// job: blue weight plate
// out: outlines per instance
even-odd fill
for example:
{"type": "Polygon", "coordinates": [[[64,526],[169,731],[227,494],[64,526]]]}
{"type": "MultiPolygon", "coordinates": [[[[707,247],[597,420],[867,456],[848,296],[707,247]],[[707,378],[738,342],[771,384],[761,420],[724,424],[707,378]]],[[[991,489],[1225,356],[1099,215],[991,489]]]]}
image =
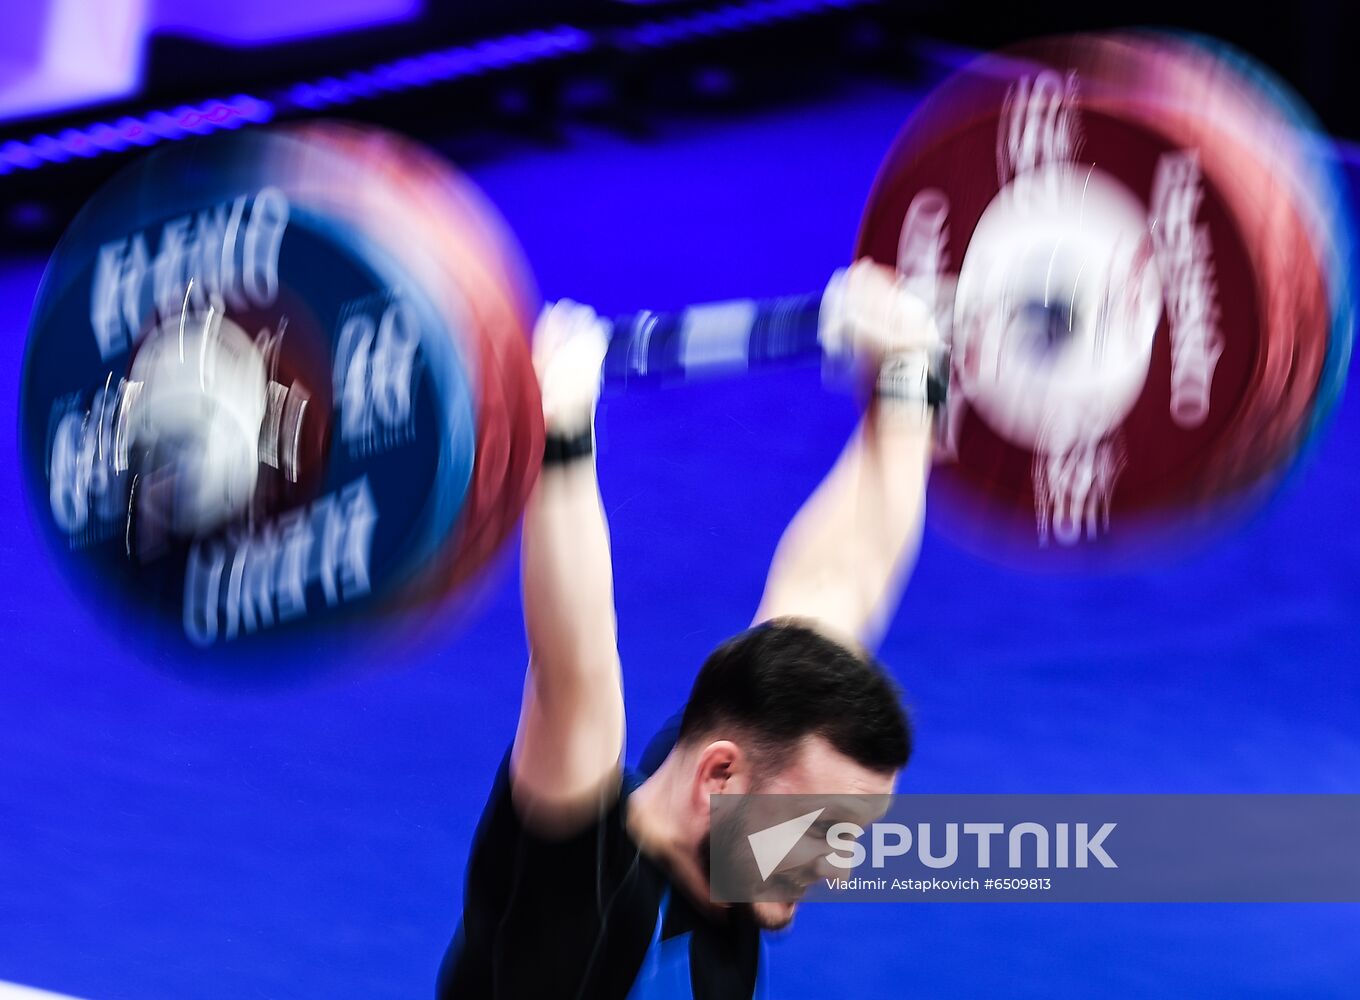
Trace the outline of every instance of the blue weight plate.
{"type": "MultiPolygon", "coordinates": [[[[22,380],[19,429],[33,510],[58,559],[104,618],[124,634],[145,634],[177,651],[261,649],[321,633],[338,622],[401,600],[403,589],[426,570],[457,523],[472,474],[476,434],[469,338],[454,315],[372,235],[381,229],[335,211],[333,195],[348,185],[383,183],[373,172],[285,134],[241,133],[157,152],[114,179],[79,214],[53,254],[33,309],[22,380]],[[190,346],[234,341],[270,381],[255,487],[228,519],[186,520],[185,475],[167,476],[163,455],[179,428],[148,405],[148,371],[153,350],[183,353],[186,324],[190,346]],[[327,175],[327,198],[312,198],[319,175],[327,175]]],[[[230,367],[229,351],[209,366],[217,378],[230,367]]]]}

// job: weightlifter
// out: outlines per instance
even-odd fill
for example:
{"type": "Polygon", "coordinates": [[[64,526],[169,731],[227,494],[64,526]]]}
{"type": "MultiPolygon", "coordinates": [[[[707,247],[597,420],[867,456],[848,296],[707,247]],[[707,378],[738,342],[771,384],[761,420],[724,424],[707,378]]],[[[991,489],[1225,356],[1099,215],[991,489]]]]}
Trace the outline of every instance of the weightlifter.
{"type": "MultiPolygon", "coordinates": [[[[531,656],[517,731],[484,811],[469,861],[462,919],[439,975],[438,996],[451,998],[748,998],[760,994],[760,936],[791,924],[797,902],[766,902],[721,906],[709,901],[710,796],[720,794],[888,794],[911,752],[911,729],[892,679],[870,654],[890,618],[920,541],[933,420],[927,389],[941,344],[925,305],[905,291],[890,270],[866,260],[848,270],[840,308],[821,320],[822,347],[865,367],[875,387],[862,420],[834,467],[787,528],[779,544],[753,627],[722,644],[701,667],[669,751],[650,774],[631,774],[623,767],[624,713],[608,538],[593,456],[593,424],[607,329],[590,308],[563,300],[545,311],[537,326],[534,351],[548,437],[542,474],[525,513],[522,558],[523,605],[531,656]]],[[[795,900],[818,874],[795,869],[772,874],[795,900]]]]}

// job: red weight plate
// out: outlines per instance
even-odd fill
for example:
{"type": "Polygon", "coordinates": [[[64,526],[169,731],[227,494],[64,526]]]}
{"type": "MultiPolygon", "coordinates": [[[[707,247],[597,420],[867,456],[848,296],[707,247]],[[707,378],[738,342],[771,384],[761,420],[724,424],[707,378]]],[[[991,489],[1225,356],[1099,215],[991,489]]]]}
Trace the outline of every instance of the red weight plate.
{"type": "Polygon", "coordinates": [[[1336,279],[1325,271],[1317,222],[1310,217],[1309,192],[1301,183],[1305,166],[1296,128],[1246,77],[1203,50],[1182,41],[1133,35],[1086,40],[1081,46],[1070,46],[1073,66],[1088,80],[1086,101],[1152,127],[1195,155],[1230,207],[1254,265],[1260,309],[1268,335],[1259,357],[1246,404],[1225,447],[1214,451],[1204,471],[1211,490],[1269,488],[1299,449],[1315,402],[1328,349],[1331,324],[1328,285],[1336,279]]]}
{"type": "Polygon", "coordinates": [[[1092,40],[1077,37],[983,59],[932,94],[886,158],[864,213],[858,252],[889,263],[945,303],[955,352],[950,428],[955,459],[934,474],[936,520],[951,533],[1033,564],[1083,564],[1159,536],[1197,530],[1217,518],[1225,500],[1257,490],[1294,450],[1326,349],[1326,290],[1306,225],[1287,185],[1270,183],[1269,167],[1209,113],[1171,114],[1165,102],[1146,99],[1146,60],[1131,46],[1113,58],[1092,40]]]}

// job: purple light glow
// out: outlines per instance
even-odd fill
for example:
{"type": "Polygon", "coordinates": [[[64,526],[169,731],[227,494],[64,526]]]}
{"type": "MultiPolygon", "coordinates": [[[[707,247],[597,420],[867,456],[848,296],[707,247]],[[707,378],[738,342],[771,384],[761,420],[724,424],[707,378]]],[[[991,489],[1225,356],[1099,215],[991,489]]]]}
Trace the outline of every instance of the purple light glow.
{"type": "Polygon", "coordinates": [[[54,163],[60,163],[68,161],[71,154],[59,140],[44,134],[36,137],[29,143],[33,152],[39,159],[54,163]]]}
{"type": "Polygon", "coordinates": [[[355,96],[347,85],[334,77],[328,77],[319,81],[315,86],[316,90],[323,105],[336,105],[352,102],[355,96]]]}
{"type": "Polygon", "coordinates": [[[91,158],[100,154],[101,150],[94,145],[87,134],[75,129],[67,129],[58,134],[57,141],[69,152],[73,155],[85,158],[91,158]]]}
{"type": "Polygon", "coordinates": [[[383,86],[370,71],[356,71],[347,75],[344,80],[351,93],[360,98],[370,98],[376,95],[383,86]]]}
{"type": "Polygon", "coordinates": [[[41,165],[41,162],[28,144],[15,141],[10,141],[0,147],[0,158],[5,164],[7,168],[12,167],[23,169],[34,169],[41,165]]]}
{"type": "Polygon", "coordinates": [[[754,2],[640,25],[631,31],[628,41],[640,47],[658,47],[728,32],[732,32],[792,19],[801,15],[841,8],[860,6],[869,0],[758,0],[754,2]]]}
{"type": "Polygon", "coordinates": [[[328,77],[318,81],[299,83],[278,96],[277,100],[282,109],[299,108],[314,111],[376,97],[382,92],[393,93],[427,86],[461,77],[496,71],[507,66],[551,59],[590,49],[595,42],[587,32],[562,25],[550,31],[537,31],[487,40],[468,46],[460,46],[409,57],[349,73],[342,79],[328,77]]]}
{"type": "Polygon", "coordinates": [[[24,0],[5,6],[4,36],[0,38],[0,118],[27,116],[135,95],[141,83],[145,51],[153,37],[169,33],[207,39],[230,46],[248,47],[414,20],[427,5],[421,0],[230,0],[24,0]]]}
{"type": "Polygon", "coordinates": [[[314,86],[310,84],[298,84],[291,88],[284,96],[287,101],[295,106],[317,110],[324,106],[324,102],[314,86]]]}
{"type": "Polygon", "coordinates": [[[178,124],[176,119],[169,114],[157,111],[148,115],[146,119],[147,128],[157,137],[164,139],[176,139],[185,135],[187,131],[178,124]]]}
{"type": "Polygon", "coordinates": [[[183,105],[168,111],[149,112],[144,119],[125,117],[113,123],[95,123],[83,129],[74,128],[65,130],[56,137],[40,135],[26,142],[12,141],[0,147],[0,174],[18,170],[36,170],[46,163],[63,163],[74,157],[91,158],[128,149],[130,145],[149,146],[162,141],[180,139],[192,134],[202,134],[239,128],[244,124],[264,122],[273,117],[273,104],[242,93],[225,101],[211,100],[198,107],[183,105]]]}
{"type": "Polygon", "coordinates": [[[235,114],[246,121],[254,123],[263,123],[269,121],[274,115],[274,106],[269,102],[244,94],[238,94],[229,99],[228,106],[235,114]]]}
{"type": "MultiPolygon", "coordinates": [[[[407,57],[336,77],[299,82],[268,100],[247,94],[147,113],[144,118],[124,117],[112,123],[94,122],[84,128],[67,129],[57,137],[38,135],[27,142],[12,141],[0,146],[0,174],[67,162],[73,157],[89,158],[178,139],[270,121],[281,113],[308,113],[459,78],[495,72],[509,66],[554,59],[591,50],[598,40],[586,31],[566,25],[551,27],[407,57]]],[[[801,13],[862,5],[869,0],[761,0],[718,10],[639,25],[624,37],[625,44],[657,48],[697,37],[793,18],[801,13]]]]}
{"type": "Polygon", "coordinates": [[[234,0],[230,4],[216,0],[158,0],[154,28],[229,44],[251,46],[410,20],[419,14],[424,5],[421,0],[341,0],[280,2],[276,0],[234,0]]]}
{"type": "Polygon", "coordinates": [[[119,152],[127,149],[128,143],[112,125],[102,123],[92,126],[88,131],[88,136],[91,142],[100,148],[108,152],[119,152]]]}
{"type": "Polygon", "coordinates": [[[159,140],[141,120],[130,117],[124,117],[114,124],[124,139],[131,143],[141,146],[149,146],[159,140]]]}

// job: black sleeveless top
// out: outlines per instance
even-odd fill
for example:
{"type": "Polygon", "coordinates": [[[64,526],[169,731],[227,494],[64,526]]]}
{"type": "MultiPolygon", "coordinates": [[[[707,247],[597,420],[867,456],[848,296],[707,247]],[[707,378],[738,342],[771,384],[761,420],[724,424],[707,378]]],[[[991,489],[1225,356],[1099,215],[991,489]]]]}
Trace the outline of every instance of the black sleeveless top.
{"type": "MultiPolygon", "coordinates": [[[[508,753],[501,765],[477,831],[468,866],[462,919],[441,968],[438,987],[439,1000],[556,1000],[634,1000],[681,997],[697,1000],[749,1000],[754,995],[760,951],[759,930],[743,914],[717,925],[700,915],[626,832],[627,799],[642,779],[627,774],[618,800],[594,825],[563,840],[544,839],[525,829],[511,800],[508,753]]],[[[665,758],[650,747],[643,766],[665,758]]]]}

